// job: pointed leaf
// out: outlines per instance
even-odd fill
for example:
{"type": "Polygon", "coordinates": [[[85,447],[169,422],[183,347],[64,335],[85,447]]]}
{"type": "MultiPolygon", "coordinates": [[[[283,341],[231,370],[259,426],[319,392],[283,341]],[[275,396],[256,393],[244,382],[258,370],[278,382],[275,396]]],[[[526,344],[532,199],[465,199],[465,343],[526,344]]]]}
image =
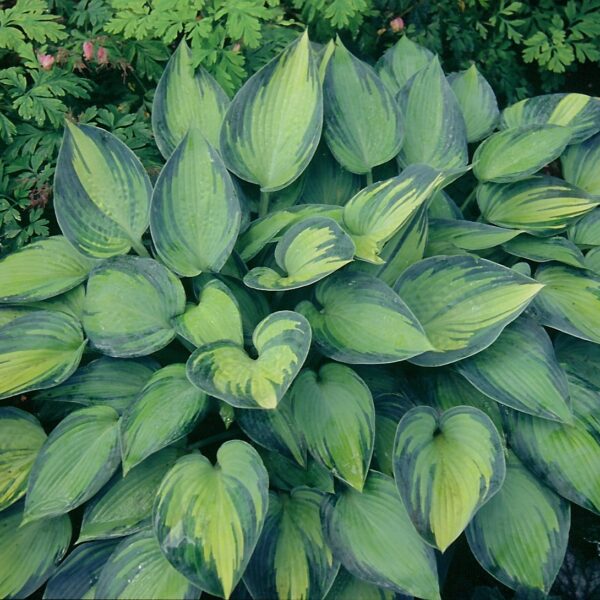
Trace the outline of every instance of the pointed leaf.
{"type": "Polygon", "coordinates": [[[222,445],[217,453],[217,462],[214,467],[203,455],[193,454],[181,458],[165,477],[159,490],[154,510],[154,528],[162,549],[170,563],[188,578],[210,594],[228,598],[241,577],[254,550],[264,523],[268,502],[268,475],[259,456],[251,446],[242,441],[230,441],[222,445]]]}
{"type": "Polygon", "coordinates": [[[450,363],[475,354],[493,343],[505,326],[519,316],[542,286],[534,281],[507,268],[487,260],[468,255],[431,257],[415,264],[405,271],[395,284],[395,290],[414,313],[423,327],[435,350],[412,359],[413,363],[425,366],[438,366],[450,363]]]}
{"type": "Polygon", "coordinates": [[[170,319],[183,313],[185,306],[185,293],[181,282],[163,266],[154,260],[129,256],[116,258],[105,262],[92,271],[88,284],[83,321],[85,330],[94,346],[106,355],[118,357],[130,357],[150,354],[166,346],[176,334],[170,319]]]}
{"type": "Polygon", "coordinates": [[[184,364],[172,364],[155,372],[144,387],[135,401],[120,420],[120,438],[124,472],[126,473],[149,456],[181,438],[191,431],[209,409],[208,400],[204,393],[188,381],[184,364]]]}
{"type": "Polygon", "coordinates": [[[504,249],[507,253],[536,262],[542,262],[557,261],[572,266],[584,268],[584,258],[582,253],[573,243],[561,236],[545,238],[539,238],[527,235],[523,235],[502,245],[504,249]]]}
{"type": "Polygon", "coordinates": [[[387,588],[396,592],[414,595],[427,600],[436,600],[440,598],[434,552],[419,536],[411,522],[392,479],[371,470],[362,493],[347,487],[340,493],[326,497],[322,506],[323,531],[335,558],[353,575],[369,583],[387,588]]]}
{"type": "Polygon", "coordinates": [[[183,39],[166,65],[155,92],[152,109],[152,126],[157,145],[162,155],[168,159],[190,128],[198,128],[206,139],[214,148],[218,149],[220,130],[229,101],[226,94],[214,78],[201,66],[194,69],[191,52],[183,39]]]}
{"type": "Polygon", "coordinates": [[[73,317],[61,312],[34,311],[13,320],[0,329],[0,399],[26,392],[56,386],[69,377],[78,366],[86,343],[83,337],[80,323],[73,317]]]}
{"type": "Polygon", "coordinates": [[[598,169],[598,165],[600,161],[600,134],[597,134],[582,143],[569,146],[561,156],[561,163],[563,175],[566,181],[575,185],[594,195],[600,195],[600,173],[598,169]]]}
{"type": "Polygon", "coordinates": [[[30,474],[26,499],[24,521],[28,522],[67,513],[95,495],[112,476],[119,464],[118,415],[112,408],[105,406],[96,406],[79,410],[66,417],[51,433],[37,456],[30,474]]]}
{"type": "Polygon", "coordinates": [[[275,259],[283,275],[269,267],[256,267],[244,276],[244,283],[251,288],[268,291],[293,289],[306,286],[322,279],[352,261],[355,251],[354,242],[334,220],[324,217],[312,217],[295,224],[282,237],[275,248],[275,259]]]}
{"type": "Polygon", "coordinates": [[[321,282],[316,289],[315,297],[317,305],[309,301],[302,301],[296,309],[308,318],[314,335],[314,340],[321,353],[340,362],[364,364],[395,362],[409,358],[428,350],[431,346],[420,324],[402,300],[382,281],[370,275],[359,273],[342,272],[321,282]]]}
{"type": "Polygon", "coordinates": [[[501,489],[475,516],[467,531],[467,537],[471,550],[482,567],[502,583],[515,590],[522,588],[535,589],[548,593],[563,561],[567,546],[570,521],[570,505],[542,484],[520,463],[513,453],[508,454],[506,478],[501,489]]]}
{"type": "Polygon", "coordinates": [[[323,537],[320,514],[320,505],[324,495],[320,492],[306,488],[296,488],[290,494],[269,492],[269,508],[261,535],[244,576],[244,582],[253,598],[278,598],[292,600],[302,598],[323,598],[332,584],[339,568],[339,563],[335,561],[323,537]]]}
{"type": "Polygon", "coordinates": [[[372,68],[349,52],[338,38],[335,45],[335,49],[328,63],[323,87],[324,105],[324,137],[334,157],[348,171],[360,174],[370,172],[373,168],[394,158],[398,153],[402,144],[403,132],[401,115],[394,98],[372,68]]]}
{"type": "Polygon", "coordinates": [[[150,226],[157,253],[166,266],[182,276],[194,276],[204,271],[219,271],[224,265],[232,251],[239,231],[241,213],[239,204],[231,178],[217,152],[205,139],[199,129],[193,128],[188,132],[172,154],[158,177],[152,198],[150,218],[150,226]]]}
{"type": "Polygon", "coordinates": [[[323,112],[321,87],[316,65],[306,32],[286,48],[284,52],[270,62],[248,80],[237,94],[228,110],[221,130],[220,145],[225,163],[229,169],[244,180],[258,184],[264,192],[279,190],[290,184],[304,171],[316,149],[321,133],[323,112]]]}
{"type": "Polygon", "coordinates": [[[253,344],[257,351],[258,359],[251,358],[242,347],[232,342],[226,341],[217,342],[199,347],[191,356],[187,364],[187,375],[194,384],[208,394],[239,408],[256,408],[271,409],[276,407],[302,366],[309,350],[311,339],[311,328],[306,319],[300,314],[290,311],[277,311],[260,322],[253,334],[253,344]]]}
{"type": "Polygon", "coordinates": [[[141,236],[148,227],[149,219],[150,199],[152,190],[149,178],[140,161],[126,145],[113,135],[101,129],[87,125],[76,125],[67,121],[54,179],[54,205],[58,222],[64,235],[80,252],[95,258],[104,258],[127,253],[132,246],[141,246],[141,236]]]}

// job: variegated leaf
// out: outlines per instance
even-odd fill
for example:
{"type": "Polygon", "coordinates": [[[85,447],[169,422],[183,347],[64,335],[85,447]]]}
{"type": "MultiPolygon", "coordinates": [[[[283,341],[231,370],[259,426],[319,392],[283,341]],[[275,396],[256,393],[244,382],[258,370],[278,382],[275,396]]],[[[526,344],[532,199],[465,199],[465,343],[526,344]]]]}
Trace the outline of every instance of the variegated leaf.
{"type": "Polygon", "coordinates": [[[583,189],[591,194],[600,195],[600,172],[598,168],[600,161],[600,133],[599,133],[579,144],[574,144],[568,147],[562,155],[561,160],[562,170],[565,180],[583,189]]]}
{"type": "Polygon", "coordinates": [[[519,316],[543,286],[510,269],[487,260],[468,255],[432,257],[418,262],[405,271],[394,286],[397,293],[415,314],[435,349],[412,359],[413,363],[425,366],[438,366],[451,363],[475,354],[493,343],[505,326],[519,316]]]}
{"type": "Polygon", "coordinates": [[[191,356],[187,364],[187,375],[194,384],[208,394],[239,408],[253,408],[272,409],[276,407],[303,364],[309,350],[311,339],[311,328],[306,319],[300,314],[290,311],[277,311],[260,322],[253,334],[253,343],[259,358],[251,358],[241,346],[230,341],[216,342],[199,347],[191,356]]]}
{"type": "Polygon", "coordinates": [[[542,238],[527,235],[523,235],[518,238],[511,240],[503,245],[503,249],[509,254],[535,262],[542,262],[557,261],[571,266],[584,268],[584,256],[574,243],[561,236],[542,238]]]}
{"type": "Polygon", "coordinates": [[[303,301],[295,308],[307,317],[313,331],[314,340],[319,350],[327,356],[341,362],[356,364],[388,363],[405,360],[433,348],[416,317],[396,293],[384,282],[370,275],[362,273],[342,272],[326,279],[317,286],[315,294],[316,305],[310,301],[303,301]]]}
{"type": "Polygon", "coordinates": [[[181,458],[165,477],[160,487],[154,509],[154,528],[163,552],[171,564],[191,581],[210,594],[228,598],[240,579],[254,550],[265,521],[268,503],[268,475],[257,452],[244,441],[228,441],[218,449],[215,467],[201,454],[193,454],[181,458]]]}
{"type": "Polygon", "coordinates": [[[139,254],[148,255],[140,239],[149,225],[150,200],[152,189],[149,178],[137,157],[124,143],[107,131],[88,125],[76,125],[66,120],[65,132],[57,164],[54,182],[54,206],[57,220],[64,235],[80,252],[95,258],[105,258],[126,253],[133,247],[139,254]]]}
{"type": "MultiPolygon", "coordinates": [[[[586,214],[580,219],[569,226],[568,233],[569,240],[582,247],[593,246],[600,246],[600,209],[596,208],[586,214]]],[[[600,201],[600,195],[596,195],[595,198],[600,201]]]]}
{"type": "Polygon", "coordinates": [[[585,268],[590,270],[599,275],[600,275],[600,247],[596,247],[588,252],[585,257],[585,268]]]}
{"type": "Polygon", "coordinates": [[[321,86],[314,57],[309,44],[308,34],[304,33],[278,56],[270,62],[248,80],[234,98],[226,114],[221,132],[220,143],[224,161],[229,169],[244,180],[258,184],[263,192],[271,192],[285,187],[291,183],[304,171],[316,150],[321,133],[323,113],[321,86]]]}

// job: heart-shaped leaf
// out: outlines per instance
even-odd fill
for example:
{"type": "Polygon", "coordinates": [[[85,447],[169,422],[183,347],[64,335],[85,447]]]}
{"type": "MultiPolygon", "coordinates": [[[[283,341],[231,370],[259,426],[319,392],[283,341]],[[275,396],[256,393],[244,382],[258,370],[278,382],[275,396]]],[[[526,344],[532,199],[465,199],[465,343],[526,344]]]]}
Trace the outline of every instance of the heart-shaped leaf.
{"type": "Polygon", "coordinates": [[[456,364],[456,368],[475,387],[498,402],[515,409],[538,417],[566,422],[572,422],[567,379],[555,355],[551,340],[543,328],[530,319],[520,318],[507,326],[497,339],[491,346],[479,353],[456,364]]]}
{"type": "Polygon", "coordinates": [[[80,253],[62,236],[53,236],[32,243],[4,258],[0,263],[0,302],[33,302],[56,296],[73,288],[86,279],[95,262],[80,253]]]}
{"type": "Polygon", "coordinates": [[[48,579],[66,552],[71,540],[72,528],[68,514],[55,518],[22,525],[23,504],[19,503],[8,509],[0,512],[0,563],[2,567],[0,574],[0,598],[28,598],[48,579]]]}
{"type": "Polygon", "coordinates": [[[539,482],[521,463],[512,452],[508,453],[506,477],[501,490],[478,511],[467,530],[467,538],[473,554],[484,569],[505,585],[515,590],[522,588],[537,589],[547,595],[563,561],[567,546],[570,522],[570,505],[539,482]]]}
{"type": "Polygon", "coordinates": [[[327,66],[323,86],[324,108],[324,137],[334,157],[348,171],[360,174],[370,172],[373,168],[394,158],[398,153],[402,144],[403,133],[402,118],[394,98],[373,69],[350,53],[338,38],[335,43],[335,48],[327,66]]]}
{"type": "Polygon", "coordinates": [[[414,356],[432,348],[421,326],[410,310],[388,285],[373,276],[362,273],[343,272],[327,279],[318,285],[315,293],[316,305],[309,301],[302,301],[296,309],[307,317],[313,330],[316,345],[323,354],[340,362],[364,364],[397,362],[414,356]]]}
{"type": "Polygon", "coordinates": [[[138,532],[150,524],[154,499],[159,486],[165,474],[174,464],[181,454],[178,449],[170,447],[152,455],[125,475],[118,471],[106,485],[85,507],[78,543],[91,540],[119,537],[138,532]]]}
{"type": "Polygon", "coordinates": [[[486,220],[497,225],[524,230],[537,235],[548,236],[563,230],[575,219],[594,209],[600,201],[578,188],[558,178],[546,176],[538,176],[508,184],[485,183],[477,188],[477,201],[483,216],[486,220]]]}
{"type": "Polygon", "coordinates": [[[362,490],[372,457],[375,433],[375,411],[370,390],[358,375],[348,367],[334,363],[328,363],[320,368],[318,372],[306,370],[299,375],[290,391],[293,413],[297,426],[305,438],[309,452],[338,478],[358,490],[362,490]]]}
{"type": "Polygon", "coordinates": [[[495,128],[500,116],[497,101],[493,89],[474,64],[462,72],[453,73],[448,76],[448,81],[456,97],[464,118],[466,127],[467,141],[471,143],[486,138],[495,128]]]}
{"type": "Polygon", "coordinates": [[[152,530],[144,530],[123,540],[112,553],[101,572],[95,589],[95,598],[113,598],[117,599],[134,598],[176,598],[182,600],[197,600],[202,592],[171,565],[165,557],[152,530]]]}
{"type": "Polygon", "coordinates": [[[600,128],[600,100],[583,94],[573,93],[558,93],[538,96],[522,100],[504,109],[502,113],[501,125],[506,128],[517,127],[525,125],[543,125],[548,124],[568,127],[572,133],[571,143],[581,142],[598,132],[600,128]]]}
{"type": "Polygon", "coordinates": [[[352,240],[340,226],[332,219],[324,217],[311,217],[293,225],[282,237],[275,248],[275,260],[284,275],[269,267],[254,267],[244,278],[244,283],[251,288],[268,291],[293,289],[306,286],[322,279],[352,261],[355,251],[355,246],[352,240]]]}
{"type": "Polygon", "coordinates": [[[468,161],[467,137],[466,126],[458,101],[446,79],[438,58],[434,57],[419,71],[414,76],[400,92],[398,99],[405,121],[405,138],[399,158],[400,163],[406,165],[422,163],[434,168],[446,171],[464,167],[468,161]]]}
{"type": "Polygon", "coordinates": [[[155,372],[144,387],[135,401],[120,420],[120,439],[124,474],[149,456],[181,438],[193,429],[209,408],[207,396],[202,391],[190,383],[186,376],[185,364],[172,364],[155,372]]]}
{"type": "Polygon", "coordinates": [[[481,182],[514,182],[533,174],[560,156],[571,139],[572,132],[570,128],[553,125],[529,125],[520,127],[513,127],[493,134],[479,145],[473,156],[473,173],[481,182]]]}
{"type": "Polygon", "coordinates": [[[76,125],[66,120],[65,133],[58,158],[54,182],[54,206],[57,219],[63,234],[80,252],[95,258],[104,258],[127,253],[133,246],[140,254],[147,255],[140,239],[149,225],[149,212],[152,189],[149,178],[140,161],[126,145],[107,131],[88,125],[76,125]]]}
{"type": "Polygon", "coordinates": [[[561,163],[563,176],[566,181],[579,187],[591,194],[600,195],[600,176],[597,167],[600,156],[600,134],[596,134],[582,143],[569,146],[561,156],[561,163]]]}
{"type": "Polygon", "coordinates": [[[268,502],[268,475],[257,452],[250,445],[240,441],[229,441],[218,449],[216,466],[200,454],[188,455],[180,459],[164,478],[158,493],[154,511],[154,527],[163,552],[169,561],[181,573],[208,593],[228,598],[241,577],[254,550],[264,523],[268,502]]]}
{"type": "Polygon", "coordinates": [[[79,363],[86,344],[80,324],[75,318],[63,312],[34,311],[16,318],[0,329],[0,399],[33,390],[44,389],[58,385],[71,375],[79,363]]]}
{"type": "Polygon", "coordinates": [[[185,41],[182,40],[168,62],[158,83],[154,97],[152,109],[152,127],[157,146],[164,157],[168,159],[190,129],[198,128],[209,143],[215,148],[219,149],[219,135],[224,116],[230,100],[215,79],[201,66],[194,69],[191,53],[185,41]]]}
{"type": "Polygon", "coordinates": [[[505,267],[487,260],[468,255],[460,256],[437,256],[420,261],[407,269],[394,285],[395,290],[416,316],[435,349],[411,360],[416,364],[427,366],[438,366],[450,363],[475,354],[493,343],[505,326],[519,316],[542,286],[531,279],[505,267]]]}
{"type": "Polygon", "coordinates": [[[292,43],[279,55],[250,78],[236,95],[227,111],[221,131],[220,144],[225,163],[229,169],[244,180],[258,184],[264,192],[276,191],[289,185],[304,171],[316,150],[321,133],[323,115],[322,92],[316,64],[306,32],[292,43]]]}
{"type": "Polygon", "coordinates": [[[232,251],[239,231],[241,215],[240,207],[231,178],[217,151],[207,142],[199,129],[193,128],[188,132],[172,154],[158,177],[152,198],[150,218],[150,228],[157,253],[166,266],[182,276],[194,276],[204,271],[219,271],[224,265],[232,251]]]}
{"type": "Polygon", "coordinates": [[[411,165],[397,177],[373,184],[360,191],[345,205],[343,215],[344,226],[351,235],[356,245],[356,256],[363,260],[380,265],[383,261],[379,255],[384,244],[394,236],[432,195],[437,186],[441,184],[443,177],[441,173],[425,165],[411,165]]]}
{"type": "MultiPolygon", "coordinates": [[[[595,208],[570,225],[567,232],[570,241],[581,246],[600,246],[600,208],[595,208]]],[[[596,199],[599,199],[597,194],[596,199]]]]}
{"type": "Polygon", "coordinates": [[[302,366],[309,350],[311,339],[311,328],[306,319],[300,314],[290,311],[277,311],[260,322],[253,334],[253,344],[258,354],[258,359],[251,358],[241,346],[230,341],[216,342],[199,347],[191,356],[187,364],[187,375],[194,384],[208,394],[239,408],[256,408],[271,409],[276,407],[302,366]]]}
{"type": "Polygon", "coordinates": [[[509,254],[535,262],[542,262],[557,261],[571,266],[584,268],[584,257],[580,250],[570,241],[561,236],[545,238],[539,238],[527,235],[523,235],[502,245],[504,250],[509,254]]]}
{"type": "Polygon", "coordinates": [[[323,496],[321,492],[307,488],[298,488],[289,493],[269,493],[269,506],[263,530],[244,576],[244,582],[253,598],[323,598],[331,586],[339,568],[339,563],[335,561],[324,539],[321,524],[320,507],[323,496]]]}
{"type": "Polygon", "coordinates": [[[84,327],[93,345],[104,354],[117,357],[130,357],[150,354],[166,346],[176,334],[171,320],[185,311],[185,293],[181,282],[165,267],[151,259],[128,256],[115,258],[104,262],[92,271],[87,287],[83,320],[84,327]]]}
{"type": "Polygon", "coordinates": [[[348,487],[338,494],[327,496],[322,505],[323,532],[334,557],[353,575],[369,583],[428,600],[439,600],[440,596],[434,550],[426,544],[417,533],[399,496],[393,479],[371,470],[362,493],[348,487]]]}
{"type": "Polygon", "coordinates": [[[505,466],[502,442],[492,422],[483,412],[469,406],[460,406],[444,412],[440,415],[433,408],[422,406],[409,410],[399,423],[394,446],[394,475],[397,487],[411,519],[420,535],[429,543],[444,552],[448,547],[463,531],[479,508],[501,488],[505,475],[505,466]]]}
{"type": "Polygon", "coordinates": [[[35,459],[47,436],[37,419],[32,415],[15,407],[0,407],[0,512],[8,507],[18,500],[25,494],[28,477],[35,459]]]}
{"type": "Polygon", "coordinates": [[[118,415],[112,408],[105,406],[96,406],[75,411],[64,419],[51,433],[37,456],[30,474],[25,505],[24,523],[64,514],[79,506],[97,493],[112,476],[119,464],[118,415]]]}

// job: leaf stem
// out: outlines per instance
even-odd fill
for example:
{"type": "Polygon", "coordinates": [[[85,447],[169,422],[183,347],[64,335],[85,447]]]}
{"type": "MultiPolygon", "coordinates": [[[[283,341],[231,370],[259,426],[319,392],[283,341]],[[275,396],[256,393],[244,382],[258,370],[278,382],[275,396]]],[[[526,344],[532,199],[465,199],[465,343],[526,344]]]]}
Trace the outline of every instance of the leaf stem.
{"type": "Polygon", "coordinates": [[[141,239],[137,241],[132,241],[132,246],[136,253],[141,257],[149,258],[150,256],[148,252],[141,239]]]}
{"type": "Polygon", "coordinates": [[[373,174],[372,170],[369,170],[366,174],[366,185],[369,186],[373,184],[373,174]]]}
{"type": "Polygon", "coordinates": [[[212,444],[223,440],[232,439],[239,435],[239,430],[235,429],[231,429],[226,431],[203,439],[191,444],[187,446],[187,450],[199,449],[203,448],[212,444]]]}
{"type": "Polygon", "coordinates": [[[261,190],[258,216],[263,217],[267,215],[269,210],[269,204],[270,196],[269,192],[265,192],[261,190]]]}

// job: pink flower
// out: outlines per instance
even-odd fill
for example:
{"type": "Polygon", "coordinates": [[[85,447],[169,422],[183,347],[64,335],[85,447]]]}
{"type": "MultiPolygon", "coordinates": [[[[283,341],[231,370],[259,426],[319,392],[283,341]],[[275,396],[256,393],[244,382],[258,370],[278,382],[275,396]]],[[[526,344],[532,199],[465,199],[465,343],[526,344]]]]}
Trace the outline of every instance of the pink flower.
{"type": "Polygon", "coordinates": [[[97,51],[96,56],[97,63],[100,65],[106,65],[109,61],[107,48],[100,46],[97,51]]]}
{"type": "Polygon", "coordinates": [[[55,58],[53,55],[47,54],[38,53],[37,56],[40,65],[42,69],[46,70],[50,70],[55,62],[55,58]]]}
{"type": "Polygon", "coordinates": [[[88,40],[83,43],[83,56],[85,60],[89,61],[93,59],[94,55],[94,44],[90,41],[88,40]]]}
{"type": "Polygon", "coordinates": [[[405,24],[402,18],[401,17],[397,17],[393,19],[392,19],[389,24],[391,29],[395,33],[397,33],[403,30],[405,26],[405,24]]]}
{"type": "Polygon", "coordinates": [[[241,44],[239,43],[235,43],[232,48],[232,52],[237,54],[238,53],[240,52],[241,48],[241,44]]]}

